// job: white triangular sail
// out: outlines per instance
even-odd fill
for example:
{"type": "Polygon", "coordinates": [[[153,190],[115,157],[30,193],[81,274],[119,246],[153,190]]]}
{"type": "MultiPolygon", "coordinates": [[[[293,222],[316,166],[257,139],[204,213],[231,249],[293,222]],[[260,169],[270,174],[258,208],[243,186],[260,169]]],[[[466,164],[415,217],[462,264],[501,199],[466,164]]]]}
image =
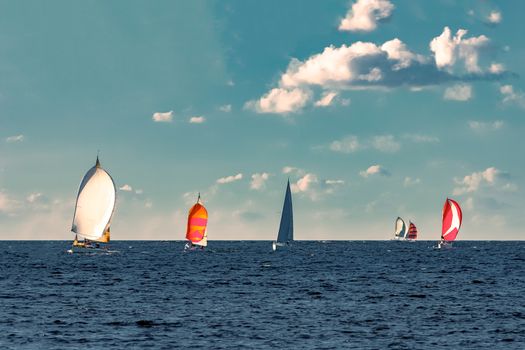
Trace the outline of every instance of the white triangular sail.
{"type": "Polygon", "coordinates": [[[96,241],[102,239],[105,233],[109,228],[115,207],[116,199],[116,188],[112,178],[100,165],[98,158],[95,166],[88,170],[80,185],[77,197],[75,212],[71,230],[80,236],[86,239],[96,241]]]}

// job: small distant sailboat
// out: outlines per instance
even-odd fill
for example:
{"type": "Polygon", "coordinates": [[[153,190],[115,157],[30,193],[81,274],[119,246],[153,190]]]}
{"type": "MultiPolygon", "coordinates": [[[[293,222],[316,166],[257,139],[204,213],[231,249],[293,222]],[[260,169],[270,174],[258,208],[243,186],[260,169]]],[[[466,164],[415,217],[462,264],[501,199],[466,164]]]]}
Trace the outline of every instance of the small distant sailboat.
{"type": "Polygon", "coordinates": [[[75,238],[73,242],[72,247],[68,252],[73,253],[74,249],[102,249],[107,250],[107,245],[101,247],[101,243],[106,245],[110,240],[110,226],[112,217],[115,209],[116,197],[116,188],[113,179],[101,166],[97,155],[96,163],[85,175],[80,185],[77,197],[73,221],[71,231],[75,233],[75,238]]]}
{"type": "Polygon", "coordinates": [[[394,240],[404,240],[406,239],[407,231],[407,227],[404,221],[401,217],[397,217],[395,221],[395,227],[394,240]]]}
{"type": "Polygon", "coordinates": [[[442,231],[441,240],[438,245],[438,248],[440,248],[447,245],[455,240],[459,232],[461,226],[462,220],[462,212],[461,208],[457,202],[451,199],[447,198],[444,205],[442,215],[442,231]]]}
{"type": "Polygon", "coordinates": [[[410,241],[416,241],[418,234],[417,228],[416,228],[415,224],[410,221],[409,222],[409,226],[407,238],[410,241]]]}
{"type": "Polygon", "coordinates": [[[200,192],[195,206],[194,204],[189,211],[188,217],[186,237],[188,241],[185,246],[185,250],[195,250],[198,246],[202,251],[207,245],[207,233],[208,213],[205,207],[201,204],[200,199],[200,192]]]}
{"type": "Polygon", "coordinates": [[[285,196],[279,229],[277,239],[277,241],[272,242],[272,248],[274,252],[277,248],[277,246],[284,246],[290,243],[293,239],[293,214],[292,199],[289,179],[288,181],[285,196]]]}

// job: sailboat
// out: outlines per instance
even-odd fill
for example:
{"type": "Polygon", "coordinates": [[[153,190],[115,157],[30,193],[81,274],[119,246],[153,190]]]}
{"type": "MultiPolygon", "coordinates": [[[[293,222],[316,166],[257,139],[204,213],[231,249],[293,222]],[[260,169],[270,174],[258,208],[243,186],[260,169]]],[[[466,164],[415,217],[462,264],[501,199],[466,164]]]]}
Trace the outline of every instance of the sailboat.
{"type": "Polygon", "coordinates": [[[205,207],[201,204],[200,199],[200,192],[198,198],[196,204],[193,205],[189,211],[188,217],[186,237],[188,241],[185,246],[185,250],[196,250],[199,246],[202,251],[207,245],[207,231],[208,213],[205,207]]]}
{"type": "Polygon", "coordinates": [[[410,221],[409,222],[409,226],[407,238],[410,241],[416,241],[418,234],[417,228],[416,228],[415,224],[410,221]]]}
{"type": "Polygon", "coordinates": [[[440,248],[447,245],[455,240],[459,232],[461,226],[462,220],[462,212],[461,208],[457,202],[451,199],[447,198],[444,205],[442,215],[442,231],[441,240],[438,245],[438,248],[440,248]]]}
{"type": "Polygon", "coordinates": [[[405,223],[403,219],[399,217],[395,220],[395,227],[394,240],[405,240],[406,238],[407,232],[407,228],[405,223]]]}
{"type": "Polygon", "coordinates": [[[292,199],[290,185],[290,181],[288,180],[283,207],[277,239],[276,241],[272,242],[272,248],[274,252],[277,248],[277,246],[284,246],[289,244],[293,239],[293,216],[292,199]]]}
{"type": "Polygon", "coordinates": [[[75,237],[71,248],[68,252],[73,253],[74,248],[81,250],[86,249],[108,249],[107,245],[110,240],[110,226],[112,217],[115,209],[116,197],[116,188],[113,180],[109,174],[101,167],[99,159],[97,154],[96,165],[89,169],[82,180],[79,188],[71,231],[75,233],[75,237]]]}

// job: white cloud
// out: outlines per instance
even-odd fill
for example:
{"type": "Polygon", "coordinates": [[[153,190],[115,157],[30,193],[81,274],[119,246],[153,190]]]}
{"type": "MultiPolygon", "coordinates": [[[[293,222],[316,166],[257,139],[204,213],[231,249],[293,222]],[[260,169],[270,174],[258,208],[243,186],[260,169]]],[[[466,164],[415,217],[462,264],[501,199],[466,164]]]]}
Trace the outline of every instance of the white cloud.
{"type": "MultiPolygon", "coordinates": [[[[453,37],[449,28],[445,27],[442,34],[431,41],[430,46],[434,57],[420,55],[410,51],[398,37],[380,44],[359,41],[348,45],[344,44],[338,47],[331,45],[303,60],[292,58],[286,70],[281,75],[276,85],[259,99],[246,102],[245,107],[261,113],[275,113],[286,114],[299,111],[310,103],[318,107],[332,105],[337,98],[336,94],[348,89],[380,89],[402,87],[418,89],[428,86],[477,80],[495,80],[503,78],[503,66],[495,63],[483,71],[478,63],[482,54],[486,53],[490,40],[484,35],[466,38],[467,31],[461,28],[453,37]],[[320,97],[315,98],[314,93],[321,89],[320,97]]],[[[341,104],[349,102],[341,100],[341,104]]]]}
{"type": "Polygon", "coordinates": [[[262,172],[264,173],[256,173],[251,176],[252,180],[250,184],[250,188],[255,190],[259,190],[263,188],[264,188],[265,183],[269,178],[270,174],[268,173],[262,172]]]}
{"type": "Polygon", "coordinates": [[[471,99],[472,97],[472,89],[471,85],[465,84],[458,84],[453,86],[446,88],[443,98],[446,100],[461,101],[467,101],[471,99]]]}
{"type": "Polygon", "coordinates": [[[371,139],[364,143],[360,142],[357,136],[349,135],[340,140],[336,140],[330,143],[329,148],[331,151],[348,154],[356,152],[356,151],[368,148],[372,148],[377,150],[381,152],[389,153],[393,153],[398,151],[401,147],[400,143],[396,141],[395,137],[392,135],[381,135],[372,137],[371,139]]]}
{"type": "Polygon", "coordinates": [[[43,197],[43,194],[38,192],[33,193],[29,194],[27,198],[26,197],[27,202],[32,203],[34,203],[38,201],[39,199],[43,197]]]}
{"type": "Polygon", "coordinates": [[[135,195],[136,194],[140,195],[143,194],[143,190],[141,189],[136,189],[135,191],[135,195]]]}
{"type": "Polygon", "coordinates": [[[168,111],[170,112],[157,112],[153,114],[152,119],[155,122],[172,122],[173,118],[173,111],[168,111]]]}
{"type": "Polygon", "coordinates": [[[403,183],[404,187],[408,187],[416,185],[421,183],[421,180],[418,178],[405,177],[404,181],[403,183]]]}
{"type": "Polygon", "coordinates": [[[394,136],[390,135],[380,135],[382,136],[377,136],[373,137],[372,143],[372,147],[382,152],[391,153],[397,152],[400,148],[401,147],[399,143],[395,140],[394,136]]]}
{"type": "Polygon", "coordinates": [[[366,178],[373,175],[377,175],[388,176],[390,175],[389,171],[380,165],[372,165],[366,170],[359,173],[362,177],[366,178]]]}
{"type": "Polygon", "coordinates": [[[346,182],[343,180],[325,180],[325,184],[330,185],[342,185],[346,182]]]}
{"type": "Polygon", "coordinates": [[[220,178],[216,181],[219,184],[225,184],[240,180],[243,178],[243,174],[242,173],[238,173],[238,174],[220,178]]]}
{"type": "Polygon", "coordinates": [[[351,135],[346,137],[341,140],[337,140],[332,142],[329,147],[332,151],[336,152],[347,153],[351,153],[355,152],[361,148],[359,141],[357,137],[358,136],[356,136],[351,135]]]}
{"type": "Polygon", "coordinates": [[[285,166],[282,170],[282,171],[284,174],[288,174],[293,172],[299,169],[294,167],[289,166],[285,166]]]}
{"type": "Polygon", "coordinates": [[[310,190],[311,190],[313,184],[314,184],[318,183],[318,179],[316,175],[312,173],[307,173],[295,183],[291,185],[291,189],[293,193],[306,192],[310,190]]]}
{"type": "Polygon", "coordinates": [[[498,24],[501,22],[502,18],[501,12],[497,11],[491,11],[489,15],[487,17],[487,21],[491,24],[498,24]]]}
{"type": "Polygon", "coordinates": [[[490,68],[489,66],[489,71],[494,74],[499,74],[504,72],[505,70],[505,68],[503,64],[497,63],[491,63],[490,68]]]}
{"type": "Polygon", "coordinates": [[[427,62],[424,56],[412,53],[401,40],[396,38],[386,42],[380,47],[382,51],[386,52],[388,59],[398,62],[393,66],[393,70],[397,70],[408,67],[415,61],[421,63],[427,62]]]}
{"type": "Polygon", "coordinates": [[[319,100],[315,102],[315,106],[318,107],[326,107],[332,104],[335,100],[335,97],[339,94],[337,93],[338,92],[328,91],[323,94],[323,96],[319,100]]]}
{"type": "Polygon", "coordinates": [[[437,143],[440,141],[438,137],[420,134],[404,134],[403,137],[410,140],[415,143],[437,143]]]}
{"type": "Polygon", "coordinates": [[[493,130],[497,130],[501,129],[504,125],[504,121],[498,120],[492,122],[488,122],[476,121],[472,120],[467,122],[470,129],[480,132],[493,130]]]}
{"type": "Polygon", "coordinates": [[[148,201],[147,199],[144,203],[144,207],[147,208],[152,208],[153,204],[153,202],[152,201],[148,199],[148,201]]]}
{"type": "Polygon", "coordinates": [[[125,184],[119,188],[122,191],[130,192],[134,190],[133,189],[130,185],[126,184],[125,184]]]}
{"type": "Polygon", "coordinates": [[[219,110],[223,112],[228,113],[232,111],[232,105],[230,104],[225,104],[227,105],[223,105],[219,107],[219,110]]]}
{"type": "Polygon", "coordinates": [[[503,103],[510,104],[515,104],[523,108],[525,108],[525,95],[521,92],[516,92],[513,87],[512,85],[504,85],[500,87],[500,92],[503,96],[503,103]]]}
{"type": "Polygon", "coordinates": [[[494,185],[496,180],[504,174],[499,170],[494,167],[490,167],[483,171],[477,172],[467,175],[462,179],[456,179],[455,181],[460,187],[455,188],[453,192],[455,196],[456,195],[460,195],[465,193],[469,193],[477,191],[482,183],[489,185],[494,185]]]}
{"type": "Polygon", "coordinates": [[[465,69],[471,73],[479,73],[481,70],[478,65],[480,50],[488,45],[490,40],[485,36],[481,35],[477,37],[473,37],[466,39],[463,37],[469,32],[464,29],[459,29],[453,38],[449,27],[445,27],[441,35],[433,39],[430,43],[430,49],[434,54],[436,66],[441,69],[452,69],[457,61],[463,60],[465,69]]]}
{"type": "Polygon", "coordinates": [[[390,17],[395,6],[388,0],[357,0],[351,7],[344,18],[340,21],[339,30],[342,31],[365,31],[367,32],[376,29],[378,21],[386,19],[390,17]]]}
{"type": "Polygon", "coordinates": [[[306,171],[300,168],[289,166],[285,166],[284,168],[283,166],[282,173],[285,174],[290,174],[296,176],[303,176],[306,172],[306,171]]]}
{"type": "Polygon", "coordinates": [[[20,134],[21,135],[16,135],[7,137],[5,140],[7,143],[22,142],[24,139],[24,135],[20,134]]]}
{"type": "Polygon", "coordinates": [[[293,88],[289,89],[285,88],[274,88],[258,100],[247,102],[245,107],[253,110],[259,113],[266,113],[287,114],[295,112],[302,109],[311,98],[311,94],[309,91],[298,88],[293,88]]]}
{"type": "Polygon", "coordinates": [[[206,118],[202,116],[194,116],[190,118],[189,123],[200,124],[204,123],[206,120],[206,118]]]}
{"type": "Polygon", "coordinates": [[[17,205],[16,201],[11,198],[4,190],[0,189],[0,213],[9,214],[11,214],[12,210],[14,210],[17,205]]]}

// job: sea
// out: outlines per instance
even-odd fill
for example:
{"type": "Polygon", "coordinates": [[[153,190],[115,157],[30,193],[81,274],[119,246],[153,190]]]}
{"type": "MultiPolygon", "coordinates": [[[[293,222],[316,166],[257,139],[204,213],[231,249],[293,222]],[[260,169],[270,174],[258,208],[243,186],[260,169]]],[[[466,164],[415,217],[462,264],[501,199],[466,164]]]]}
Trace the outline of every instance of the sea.
{"type": "Polygon", "coordinates": [[[67,254],[71,241],[0,241],[0,349],[433,349],[525,349],[525,242],[458,241],[449,249],[435,249],[436,242],[356,241],[299,241],[273,252],[269,241],[210,241],[206,251],[183,252],[184,241],[113,241],[109,253],[67,254]]]}

